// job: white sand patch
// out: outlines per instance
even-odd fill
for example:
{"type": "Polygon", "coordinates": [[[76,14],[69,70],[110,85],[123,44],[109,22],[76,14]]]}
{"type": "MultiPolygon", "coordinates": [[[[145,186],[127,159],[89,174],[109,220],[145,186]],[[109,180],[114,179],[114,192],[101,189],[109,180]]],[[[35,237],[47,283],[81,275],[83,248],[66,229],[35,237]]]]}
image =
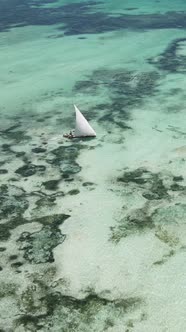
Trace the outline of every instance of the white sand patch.
{"type": "Polygon", "coordinates": [[[158,270],[154,270],[154,273],[148,274],[145,280],[145,293],[147,294],[148,308],[148,317],[146,321],[142,322],[134,328],[135,332],[147,331],[151,330],[156,331],[169,331],[173,332],[180,331],[184,331],[186,327],[186,323],[184,310],[186,303],[186,289],[185,284],[186,270],[184,261],[185,261],[186,256],[185,252],[183,252],[178,254],[169,261],[164,265],[159,268],[158,270]]]}

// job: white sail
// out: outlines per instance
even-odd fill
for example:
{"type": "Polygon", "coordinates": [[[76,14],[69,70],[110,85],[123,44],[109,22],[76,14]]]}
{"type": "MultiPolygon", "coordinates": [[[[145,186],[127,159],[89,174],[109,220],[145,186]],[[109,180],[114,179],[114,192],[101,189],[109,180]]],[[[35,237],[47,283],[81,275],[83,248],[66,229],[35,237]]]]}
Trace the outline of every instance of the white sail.
{"type": "Polygon", "coordinates": [[[76,137],[91,136],[95,137],[96,135],[96,133],[93,129],[89,124],[88,122],[79,110],[76,105],[74,105],[76,114],[76,123],[74,135],[76,137]]]}

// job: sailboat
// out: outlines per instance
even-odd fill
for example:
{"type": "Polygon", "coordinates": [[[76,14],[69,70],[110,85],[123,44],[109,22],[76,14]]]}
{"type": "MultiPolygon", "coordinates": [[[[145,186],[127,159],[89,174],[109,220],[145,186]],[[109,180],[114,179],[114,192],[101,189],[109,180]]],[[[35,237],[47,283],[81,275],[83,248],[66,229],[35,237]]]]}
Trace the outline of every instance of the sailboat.
{"type": "Polygon", "coordinates": [[[76,114],[76,121],[75,130],[69,132],[71,133],[67,134],[65,134],[62,136],[69,138],[87,137],[94,137],[96,136],[96,132],[94,130],[90,125],[78,108],[75,104],[74,106],[76,114]]]}

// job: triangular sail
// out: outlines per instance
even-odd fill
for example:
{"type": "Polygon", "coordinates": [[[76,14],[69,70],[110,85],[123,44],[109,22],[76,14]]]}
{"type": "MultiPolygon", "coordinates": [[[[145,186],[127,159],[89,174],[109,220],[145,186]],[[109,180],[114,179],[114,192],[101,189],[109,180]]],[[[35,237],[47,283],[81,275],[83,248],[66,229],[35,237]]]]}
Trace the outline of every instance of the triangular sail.
{"type": "Polygon", "coordinates": [[[74,105],[76,113],[76,123],[74,135],[76,137],[91,136],[95,137],[96,136],[96,132],[93,129],[89,124],[88,122],[79,110],[76,105],[74,105]]]}

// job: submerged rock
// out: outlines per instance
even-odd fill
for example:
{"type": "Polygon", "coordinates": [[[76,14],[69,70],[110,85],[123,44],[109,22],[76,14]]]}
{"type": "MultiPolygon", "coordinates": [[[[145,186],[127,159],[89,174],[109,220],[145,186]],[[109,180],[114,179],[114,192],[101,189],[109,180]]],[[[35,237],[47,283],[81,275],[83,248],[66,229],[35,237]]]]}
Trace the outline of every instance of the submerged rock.
{"type": "Polygon", "coordinates": [[[19,168],[14,172],[18,174],[19,174],[23,177],[28,177],[33,175],[37,173],[37,172],[42,173],[46,170],[46,166],[42,165],[27,164],[19,168]]]}
{"type": "Polygon", "coordinates": [[[15,141],[15,143],[18,143],[31,140],[31,137],[27,135],[26,136],[24,131],[12,131],[11,128],[9,129],[4,131],[3,133],[3,137],[4,137],[11,140],[15,141]]]}
{"type": "Polygon", "coordinates": [[[36,264],[41,263],[52,262],[54,261],[52,249],[53,249],[59,244],[63,242],[65,238],[65,235],[62,235],[60,231],[55,228],[53,230],[50,226],[45,226],[41,231],[31,234],[26,232],[22,234],[18,241],[20,243],[20,247],[19,248],[24,251],[24,258],[29,261],[36,264]]]}
{"type": "Polygon", "coordinates": [[[39,231],[31,234],[27,232],[22,233],[18,241],[19,245],[19,249],[24,251],[24,258],[29,261],[36,264],[50,262],[50,263],[54,261],[53,254],[52,250],[59,244],[63,242],[66,236],[62,234],[58,228],[62,223],[70,216],[62,214],[60,215],[56,215],[48,216],[37,218],[31,221],[39,222],[43,224],[43,228],[39,231]]]}
{"type": "Polygon", "coordinates": [[[17,287],[16,283],[1,281],[0,286],[0,299],[8,296],[14,296],[16,292],[17,288],[17,287]]]}
{"type": "Polygon", "coordinates": [[[141,191],[142,196],[148,200],[158,200],[166,198],[170,197],[169,196],[168,192],[169,188],[166,188],[161,177],[161,174],[157,173],[152,173],[144,168],[140,168],[133,171],[128,172],[124,172],[122,176],[118,177],[116,181],[121,182],[128,184],[128,185],[133,184],[141,191]]]}
{"type": "Polygon", "coordinates": [[[11,152],[11,145],[9,144],[2,144],[1,149],[2,147],[2,151],[7,152],[11,152]]]}
{"type": "Polygon", "coordinates": [[[110,239],[114,242],[117,243],[123,238],[132,234],[144,232],[150,229],[156,229],[157,225],[164,226],[169,225],[173,222],[175,223],[186,222],[186,206],[182,204],[169,205],[174,194],[173,191],[186,191],[186,187],[182,186],[175,182],[175,178],[178,181],[182,181],[182,176],[176,177],[172,176],[171,174],[163,176],[163,173],[153,173],[144,168],[140,168],[133,171],[124,172],[122,176],[118,177],[117,180],[120,184],[124,183],[123,190],[130,190],[131,198],[136,191],[147,200],[140,209],[131,209],[124,211],[124,217],[119,220],[115,227],[111,227],[111,235],[110,239]],[[154,210],[159,200],[163,203],[167,203],[164,207],[160,207],[154,210]]]}
{"type": "Polygon", "coordinates": [[[32,152],[37,153],[42,153],[46,152],[46,149],[41,147],[35,147],[37,148],[33,148],[32,151],[32,152]]]}
{"type": "Polygon", "coordinates": [[[4,169],[0,169],[0,175],[7,174],[8,172],[8,170],[4,169]]]}
{"type": "Polygon", "coordinates": [[[58,187],[58,183],[59,185],[60,180],[48,180],[50,181],[46,181],[42,183],[44,185],[45,189],[50,190],[56,190],[58,187]]]}
{"type": "Polygon", "coordinates": [[[93,118],[97,118],[106,129],[111,129],[108,125],[112,126],[112,131],[113,133],[113,125],[114,125],[123,132],[123,130],[132,130],[131,126],[126,123],[131,118],[130,114],[130,110],[142,104],[145,97],[154,95],[158,90],[158,83],[160,76],[159,72],[155,71],[147,72],[139,72],[122,69],[124,68],[114,69],[101,69],[94,70],[91,75],[87,76],[84,80],[78,81],[74,86],[74,92],[78,93],[94,95],[95,93],[100,94],[104,91],[109,94],[109,101],[104,104],[98,104],[90,109],[88,113],[89,119],[93,118]]]}
{"type": "Polygon", "coordinates": [[[6,251],[6,247],[0,247],[0,252],[2,252],[6,251]]]}
{"type": "Polygon", "coordinates": [[[2,218],[15,217],[22,214],[27,209],[29,205],[27,200],[25,196],[25,191],[21,188],[17,187],[13,185],[1,185],[0,188],[0,217],[2,218]]]}
{"type": "Polygon", "coordinates": [[[15,262],[10,265],[12,266],[10,267],[17,268],[23,265],[23,262],[15,262]]]}
{"type": "Polygon", "coordinates": [[[154,175],[149,191],[150,192],[143,193],[143,197],[144,197],[149,200],[157,200],[161,199],[166,198],[169,196],[167,192],[167,190],[164,185],[162,179],[158,179],[158,175],[154,175]]]}
{"type": "Polygon", "coordinates": [[[14,260],[18,258],[18,256],[13,254],[14,255],[10,255],[9,258],[9,260],[14,260]]]}
{"type": "Polygon", "coordinates": [[[62,37],[65,35],[81,35],[94,34],[108,32],[120,31],[122,30],[145,31],[157,29],[183,29],[186,27],[184,11],[168,11],[164,13],[160,12],[153,13],[132,13],[133,7],[124,8],[131,12],[127,13],[118,13],[114,16],[112,12],[97,10],[96,6],[100,4],[100,1],[88,1],[69,3],[70,2],[56,5],[57,1],[55,1],[55,6],[47,6],[55,0],[43,0],[41,4],[37,1],[29,0],[24,0],[22,3],[20,14],[15,16],[15,13],[20,9],[19,2],[15,1],[11,7],[8,0],[3,7],[3,14],[0,13],[0,32],[7,31],[14,26],[18,27],[31,26],[54,25],[59,30],[63,32],[61,33],[51,35],[62,37]]]}
{"type": "Polygon", "coordinates": [[[11,215],[10,221],[4,222],[6,223],[1,224],[0,229],[0,241],[6,241],[11,235],[11,231],[17,227],[23,224],[28,223],[29,222],[20,215],[15,216],[17,217],[12,217],[11,215]]]}
{"type": "Polygon", "coordinates": [[[185,186],[182,186],[177,183],[175,183],[171,185],[170,188],[172,191],[181,191],[186,189],[185,186]]]}
{"type": "Polygon", "coordinates": [[[115,227],[111,227],[111,235],[110,240],[114,242],[114,243],[118,243],[121,239],[127,236],[138,233],[143,232],[154,227],[153,221],[151,217],[147,212],[146,207],[143,207],[145,208],[133,210],[122,219],[121,219],[115,227]]]}
{"type": "Polygon", "coordinates": [[[160,224],[167,225],[171,224],[172,223],[181,223],[186,224],[186,204],[180,204],[175,204],[163,207],[160,208],[155,211],[152,216],[153,222],[158,225],[160,224]]]}
{"type": "Polygon", "coordinates": [[[71,195],[76,195],[80,193],[79,189],[73,189],[69,191],[68,194],[71,195]]]}
{"type": "Polygon", "coordinates": [[[182,46],[183,44],[185,49],[186,45],[186,38],[179,38],[177,39],[176,39],[172,42],[170,44],[165,50],[164,52],[157,56],[153,58],[149,58],[148,61],[149,63],[154,65],[159,69],[174,73],[185,73],[186,69],[186,56],[183,51],[183,54],[179,54],[178,52],[182,46]]]}
{"type": "Polygon", "coordinates": [[[78,92],[82,93],[81,92],[85,94],[86,93],[92,95],[96,95],[99,89],[99,84],[96,82],[92,80],[83,80],[85,81],[81,80],[83,81],[77,81],[74,86],[73,91],[74,92],[78,92]]]}
{"type": "Polygon", "coordinates": [[[47,162],[58,167],[63,175],[63,177],[66,176],[75,174],[81,171],[81,169],[80,165],[76,162],[76,158],[78,157],[79,153],[80,150],[84,148],[85,147],[79,144],[73,144],[75,145],[65,146],[60,146],[59,148],[52,150],[52,154],[56,156],[51,160],[47,160],[47,162]]]}
{"type": "Polygon", "coordinates": [[[173,179],[173,181],[179,182],[184,180],[183,176],[174,176],[173,179]]]}
{"type": "Polygon", "coordinates": [[[44,298],[45,294],[45,289],[43,284],[41,280],[41,282],[34,282],[34,285],[30,284],[22,291],[19,301],[19,306],[21,310],[22,313],[24,314],[20,320],[20,322],[28,327],[29,323],[37,323],[39,319],[38,318],[39,316],[48,314],[47,313],[47,307],[46,302],[44,298]]]}
{"type": "Polygon", "coordinates": [[[78,157],[80,149],[82,148],[82,146],[77,144],[73,144],[75,145],[63,146],[61,146],[51,151],[55,156],[55,162],[58,163],[59,163],[66,160],[71,161],[75,160],[78,157]]]}
{"type": "Polygon", "coordinates": [[[74,162],[73,164],[65,162],[61,165],[61,167],[60,168],[62,173],[65,174],[70,174],[68,175],[79,173],[81,170],[81,168],[78,163],[74,162]]]}
{"type": "Polygon", "coordinates": [[[49,226],[53,228],[53,227],[55,228],[62,224],[63,224],[64,221],[70,217],[70,215],[64,214],[56,214],[52,215],[49,215],[38,218],[33,219],[32,221],[34,221],[40,223],[45,226],[49,226]]]}
{"type": "Polygon", "coordinates": [[[150,172],[145,169],[141,168],[139,168],[133,171],[128,172],[124,172],[123,175],[117,178],[117,181],[127,183],[131,183],[129,182],[135,183],[141,185],[139,184],[144,184],[148,181],[149,175],[150,172]],[[146,176],[147,174],[148,176],[148,177],[146,176]]]}
{"type": "Polygon", "coordinates": [[[137,310],[144,304],[142,299],[137,297],[125,298],[127,299],[111,300],[100,297],[96,294],[90,294],[83,299],[77,299],[69,296],[65,296],[57,292],[53,292],[44,284],[42,280],[39,280],[39,282],[35,282],[35,287],[27,287],[22,294],[20,300],[20,306],[24,314],[17,319],[17,326],[23,325],[26,330],[31,323],[34,332],[40,330],[44,332],[47,328],[47,331],[58,331],[60,326],[60,332],[72,331],[83,332],[89,332],[93,331],[100,332],[106,331],[109,327],[114,326],[118,319],[123,320],[127,312],[137,310]]]}
{"type": "Polygon", "coordinates": [[[51,195],[52,196],[45,196],[37,200],[35,204],[36,204],[36,206],[35,210],[37,211],[39,207],[40,210],[42,207],[53,207],[55,204],[56,197],[55,197],[51,195]]]}
{"type": "Polygon", "coordinates": [[[91,182],[87,182],[89,181],[85,182],[82,184],[82,186],[87,187],[89,187],[90,185],[90,187],[95,185],[95,183],[91,182]]]}

